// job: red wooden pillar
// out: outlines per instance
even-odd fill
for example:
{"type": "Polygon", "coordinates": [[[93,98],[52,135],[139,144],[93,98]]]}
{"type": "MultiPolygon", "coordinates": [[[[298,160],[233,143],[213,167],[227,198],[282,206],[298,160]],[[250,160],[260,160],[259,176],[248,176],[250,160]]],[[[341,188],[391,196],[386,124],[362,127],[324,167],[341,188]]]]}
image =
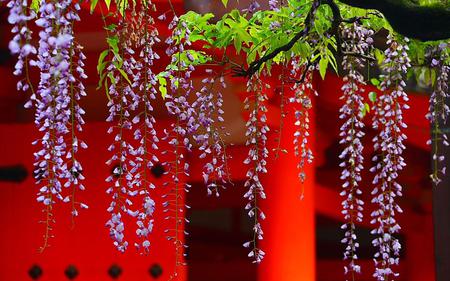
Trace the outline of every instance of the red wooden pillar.
{"type": "MultiPolygon", "coordinates": [[[[258,280],[263,281],[287,281],[294,280],[315,281],[315,227],[314,204],[314,167],[310,165],[306,167],[307,178],[304,184],[304,199],[300,200],[302,187],[297,176],[298,172],[296,168],[298,161],[293,152],[293,135],[295,131],[293,111],[290,107],[289,113],[285,119],[281,142],[283,148],[287,149],[290,153],[281,153],[278,159],[272,156],[268,161],[268,173],[263,180],[266,191],[267,199],[260,202],[267,218],[262,224],[265,236],[261,243],[261,247],[266,253],[265,258],[259,267],[258,280]]],[[[311,146],[314,142],[315,134],[314,116],[311,116],[310,139],[311,146]]],[[[272,131],[271,140],[275,139],[277,134],[272,131]]],[[[270,147],[274,146],[272,142],[270,147]]]]}

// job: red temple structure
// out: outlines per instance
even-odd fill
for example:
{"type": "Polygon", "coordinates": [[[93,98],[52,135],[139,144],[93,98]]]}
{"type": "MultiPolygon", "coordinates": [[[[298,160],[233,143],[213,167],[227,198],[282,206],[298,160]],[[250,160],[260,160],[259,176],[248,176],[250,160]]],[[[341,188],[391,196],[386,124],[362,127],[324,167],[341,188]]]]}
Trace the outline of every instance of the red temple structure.
{"type": "MultiPolygon", "coordinates": [[[[340,182],[338,133],[341,122],[338,117],[342,80],[333,73],[328,73],[325,80],[315,77],[314,84],[319,94],[314,101],[311,133],[315,156],[314,164],[308,166],[307,179],[303,187],[298,183],[295,158],[291,152],[269,161],[269,173],[264,180],[268,199],[261,203],[267,217],[263,224],[265,236],[261,246],[267,253],[266,258],[260,266],[252,264],[241,245],[249,234],[249,225],[244,211],[245,201],[242,197],[244,193],[245,168],[242,163],[248,151],[244,145],[245,125],[242,98],[245,93],[244,80],[236,78],[228,78],[228,87],[224,93],[226,126],[231,134],[227,141],[234,144],[228,150],[233,157],[229,163],[234,184],[223,191],[220,198],[207,197],[200,173],[202,166],[195,154],[189,154],[187,160],[191,164],[192,176],[187,179],[194,186],[186,198],[191,208],[187,215],[192,222],[186,227],[190,234],[185,239],[189,246],[186,266],[179,280],[227,281],[231,280],[250,281],[331,281],[344,280],[340,224],[344,221],[341,212],[340,182]],[[304,200],[299,198],[304,187],[304,200]]],[[[166,280],[175,265],[171,242],[165,239],[163,214],[157,211],[150,256],[139,256],[132,247],[124,254],[118,253],[108,237],[108,229],[104,226],[108,215],[106,211],[110,198],[105,193],[107,186],[104,180],[112,171],[105,164],[110,136],[106,134],[107,97],[102,90],[96,90],[97,81],[96,66],[98,55],[106,47],[102,20],[98,10],[91,15],[87,7],[82,13],[82,22],[76,26],[77,37],[84,47],[87,57],[88,95],[82,103],[87,113],[84,137],[89,146],[88,150],[81,153],[87,190],[77,195],[91,207],[82,212],[72,225],[69,208],[58,206],[56,210],[57,222],[50,248],[41,254],[36,252],[42,241],[41,207],[35,200],[36,188],[33,177],[33,147],[31,143],[38,134],[32,122],[33,112],[22,107],[28,97],[14,89],[16,78],[12,73],[14,58],[9,55],[7,46],[10,36],[6,9],[0,9],[0,76],[2,81],[0,91],[0,220],[2,227],[0,238],[0,280],[9,281],[41,280],[46,281],[70,280],[95,281],[119,279],[125,281],[148,280],[166,280]]],[[[429,136],[429,125],[424,116],[428,107],[428,96],[411,92],[410,110],[406,112],[407,133],[406,168],[400,177],[405,191],[400,203],[405,212],[400,216],[402,252],[399,281],[434,281],[434,267],[431,184],[429,178],[430,148],[425,144],[429,136]]],[[[360,255],[363,271],[359,281],[372,280],[373,264],[369,218],[371,205],[366,203],[365,222],[359,226],[359,236],[361,240],[360,255]]],[[[269,96],[269,118],[273,140],[279,125],[280,110],[277,105],[277,88],[275,84],[269,96]]],[[[292,117],[289,113],[284,122],[282,146],[291,151],[293,127],[292,117]]],[[[160,130],[169,124],[161,98],[156,108],[160,130]]],[[[365,165],[370,166],[371,152],[371,137],[374,133],[369,130],[366,138],[365,165]]],[[[367,171],[364,175],[364,194],[366,202],[370,202],[371,176],[367,171]]],[[[164,181],[162,170],[153,171],[156,187],[164,181]]],[[[167,0],[155,1],[159,11],[169,10],[167,0]]],[[[173,1],[181,12],[184,8],[183,1],[173,1]]],[[[161,43],[159,53],[165,53],[161,43]]]]}

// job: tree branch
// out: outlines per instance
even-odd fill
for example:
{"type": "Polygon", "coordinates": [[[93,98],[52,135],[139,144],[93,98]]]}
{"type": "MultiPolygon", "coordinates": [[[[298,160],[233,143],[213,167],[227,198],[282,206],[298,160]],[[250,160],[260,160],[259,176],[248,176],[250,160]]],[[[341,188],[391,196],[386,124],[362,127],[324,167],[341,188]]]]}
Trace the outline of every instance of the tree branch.
{"type": "MultiPolygon", "coordinates": [[[[264,63],[276,57],[280,53],[289,51],[295,44],[299,40],[308,35],[312,25],[314,24],[315,16],[317,10],[319,6],[324,4],[329,6],[331,8],[333,16],[332,22],[332,26],[328,33],[332,34],[336,36],[338,53],[340,55],[342,54],[341,45],[341,40],[339,32],[339,26],[344,20],[341,15],[339,8],[336,3],[332,0],[315,0],[312,5],[305,20],[305,28],[297,33],[288,43],[282,46],[277,48],[268,54],[264,55],[260,59],[256,60],[250,64],[248,69],[246,71],[243,66],[241,67],[233,68],[233,76],[238,77],[250,77],[258,71],[264,63]]],[[[351,19],[348,19],[344,22],[349,22],[353,20],[358,20],[355,18],[351,19]]]]}
{"type": "Polygon", "coordinates": [[[450,5],[446,5],[421,6],[409,0],[338,0],[342,3],[355,7],[366,9],[374,9],[380,11],[386,18],[395,30],[399,33],[410,38],[426,41],[442,40],[450,38],[450,5]]]}
{"type": "MultiPolygon", "coordinates": [[[[375,9],[383,13],[396,31],[405,36],[421,40],[438,40],[450,38],[450,8],[444,9],[440,6],[420,6],[406,0],[338,0],[341,2],[355,7],[367,9],[375,9]]],[[[361,56],[353,53],[342,53],[342,40],[339,31],[339,27],[342,22],[350,23],[363,19],[358,17],[347,19],[343,19],[341,15],[339,7],[334,0],[315,0],[305,20],[305,28],[297,33],[288,43],[278,48],[256,60],[250,64],[247,70],[242,66],[233,68],[233,76],[242,77],[250,77],[258,71],[264,63],[276,57],[279,53],[289,51],[299,40],[308,35],[312,25],[314,24],[315,13],[320,5],[328,5],[333,13],[332,25],[328,33],[336,36],[337,48],[338,55],[357,56],[361,56]]],[[[371,56],[362,57],[370,61],[375,60],[371,56]]]]}
{"type": "Polygon", "coordinates": [[[233,76],[240,77],[250,77],[257,72],[258,72],[262,65],[269,60],[273,59],[280,53],[289,51],[295,44],[295,43],[308,34],[314,22],[314,18],[318,7],[319,7],[322,1],[318,0],[313,2],[312,6],[305,20],[305,28],[299,32],[286,44],[282,46],[277,48],[268,54],[265,55],[259,59],[252,62],[247,70],[244,69],[244,67],[237,68],[233,68],[234,74],[233,76]]]}

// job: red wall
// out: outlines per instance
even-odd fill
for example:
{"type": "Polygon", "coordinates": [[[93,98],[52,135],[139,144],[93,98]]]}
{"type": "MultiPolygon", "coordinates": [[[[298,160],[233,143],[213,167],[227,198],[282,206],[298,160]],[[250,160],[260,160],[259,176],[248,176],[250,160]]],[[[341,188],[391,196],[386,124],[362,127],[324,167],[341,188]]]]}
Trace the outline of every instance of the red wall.
{"type": "MultiPolygon", "coordinates": [[[[38,223],[43,217],[40,211],[42,206],[35,201],[37,189],[31,174],[21,183],[12,183],[0,182],[0,219],[2,231],[0,237],[0,281],[20,281],[31,280],[27,272],[32,265],[37,264],[43,269],[43,276],[38,280],[49,281],[68,280],[64,275],[64,271],[68,265],[74,265],[80,273],[76,280],[89,281],[111,280],[107,273],[110,266],[117,263],[123,270],[120,280],[151,280],[148,270],[153,264],[160,264],[164,273],[156,280],[167,280],[173,269],[174,261],[173,244],[165,239],[164,229],[170,227],[170,222],[163,219],[161,202],[157,202],[154,232],[151,236],[151,253],[147,256],[141,256],[134,250],[133,241],[135,227],[133,222],[127,222],[128,230],[126,234],[131,245],[125,254],[118,253],[109,237],[108,228],[104,226],[109,217],[106,210],[111,200],[105,192],[107,185],[104,180],[110,174],[110,169],[104,164],[109,155],[106,149],[110,139],[106,132],[106,125],[102,123],[91,123],[86,126],[84,137],[89,146],[88,150],[81,153],[80,160],[84,168],[86,191],[77,193],[78,198],[89,205],[89,209],[81,211],[72,230],[69,204],[58,203],[55,212],[56,224],[53,232],[55,236],[50,242],[51,246],[42,255],[37,252],[42,243],[43,226],[38,223]]],[[[31,125],[0,125],[0,166],[24,164],[28,172],[32,171],[33,153],[35,148],[30,144],[35,137],[35,127],[31,125]]],[[[165,176],[160,179],[155,179],[156,189],[155,194],[161,194],[167,191],[160,188],[165,176]]],[[[185,269],[183,269],[182,276],[179,280],[184,280],[185,269]]]]}

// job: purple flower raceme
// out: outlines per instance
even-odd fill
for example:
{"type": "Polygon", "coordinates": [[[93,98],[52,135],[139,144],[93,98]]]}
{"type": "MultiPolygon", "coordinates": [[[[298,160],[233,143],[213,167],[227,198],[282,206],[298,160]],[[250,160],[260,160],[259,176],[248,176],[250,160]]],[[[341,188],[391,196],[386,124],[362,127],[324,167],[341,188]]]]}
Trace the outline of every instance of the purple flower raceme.
{"type": "Polygon", "coordinates": [[[28,27],[28,23],[36,18],[36,13],[29,6],[29,0],[12,0],[7,3],[7,7],[10,9],[8,18],[8,22],[13,26],[12,30],[13,38],[9,43],[9,48],[12,54],[18,56],[18,59],[15,65],[14,75],[24,77],[19,81],[17,83],[17,89],[20,91],[26,91],[30,89],[34,93],[33,87],[29,79],[29,64],[30,56],[36,55],[37,51],[35,47],[31,44],[32,32],[28,27]]]}
{"type": "Polygon", "coordinates": [[[175,15],[174,16],[168,27],[172,32],[171,36],[166,39],[167,48],[166,53],[171,59],[171,64],[175,67],[165,71],[165,78],[170,80],[170,93],[165,96],[166,102],[165,104],[169,114],[176,119],[169,130],[165,130],[165,136],[163,140],[167,141],[172,148],[171,153],[173,154],[174,160],[167,163],[169,169],[168,173],[171,177],[171,181],[164,184],[169,187],[169,191],[164,197],[166,201],[163,203],[164,211],[167,215],[166,219],[174,222],[174,227],[166,230],[168,240],[173,241],[175,249],[175,261],[176,267],[170,278],[177,278],[179,266],[185,265],[184,258],[185,254],[184,249],[186,246],[183,241],[183,236],[188,233],[183,230],[184,223],[189,221],[185,218],[186,208],[190,207],[185,205],[184,201],[185,192],[189,192],[191,185],[184,182],[184,178],[189,176],[189,165],[185,160],[185,150],[190,151],[193,146],[189,136],[195,136],[199,128],[195,110],[189,102],[189,97],[194,90],[191,74],[195,69],[194,65],[189,63],[182,59],[184,54],[191,63],[195,60],[187,49],[191,44],[189,36],[191,32],[188,26],[175,15]]]}
{"type": "MultiPolygon", "coordinates": [[[[52,210],[57,198],[67,203],[72,201],[73,205],[78,204],[83,208],[88,208],[85,204],[74,201],[73,197],[63,196],[62,181],[67,179],[66,188],[72,185],[84,190],[83,186],[79,181],[83,179],[79,162],[73,160],[78,146],[85,148],[87,144],[77,139],[76,133],[84,122],[80,116],[85,112],[77,105],[77,100],[85,94],[84,87],[80,88],[80,84],[85,75],[80,61],[73,62],[74,54],[80,50],[74,42],[73,31],[73,23],[80,20],[77,13],[79,9],[79,4],[72,5],[72,1],[41,1],[39,17],[35,23],[42,29],[39,33],[39,47],[36,60],[29,61],[31,65],[39,68],[41,74],[37,92],[32,95],[25,107],[36,106],[35,123],[43,134],[42,138],[32,143],[41,145],[41,149],[35,153],[36,179],[42,186],[37,196],[37,201],[44,203],[45,222],[46,228],[43,250],[47,245],[53,219],[52,210]],[[76,83],[78,89],[74,89],[76,83]]],[[[84,59],[83,55],[79,54],[78,59],[84,59]]]]}
{"type": "Polygon", "coordinates": [[[437,76],[433,91],[430,96],[429,112],[427,113],[426,118],[430,121],[432,129],[432,140],[427,141],[430,146],[434,141],[435,145],[432,146],[433,156],[433,172],[430,176],[433,182],[437,186],[441,181],[441,177],[446,174],[446,166],[441,167],[446,157],[438,150],[441,148],[440,143],[444,146],[448,146],[449,142],[447,134],[440,129],[442,125],[446,124],[450,113],[450,109],[446,102],[449,96],[449,85],[450,65],[446,65],[447,55],[445,51],[448,46],[448,44],[443,43],[433,49],[430,55],[431,62],[430,66],[436,70],[437,76]]]}
{"type": "Polygon", "coordinates": [[[87,144],[77,136],[77,132],[82,132],[85,122],[83,118],[85,112],[79,104],[80,99],[87,95],[83,81],[87,78],[84,69],[84,61],[86,58],[82,50],[83,49],[81,45],[74,43],[71,52],[70,72],[69,81],[69,89],[70,103],[69,107],[70,111],[70,119],[69,124],[70,136],[68,142],[70,142],[66,156],[67,161],[62,168],[66,171],[66,179],[65,187],[72,187],[72,194],[63,198],[67,202],[71,202],[72,206],[72,216],[79,216],[78,206],[82,209],[87,209],[88,207],[85,203],[79,202],[75,199],[76,190],[84,191],[85,187],[82,182],[85,178],[83,175],[83,169],[81,163],[77,160],[77,156],[80,146],[83,150],[87,148],[87,144]]]}
{"type": "Polygon", "coordinates": [[[107,193],[111,195],[112,200],[107,210],[111,215],[111,219],[105,224],[110,230],[110,235],[114,242],[114,244],[119,251],[124,252],[128,246],[128,242],[124,237],[124,228],[123,215],[128,214],[132,216],[137,216],[137,212],[131,209],[133,202],[129,199],[135,195],[133,169],[132,162],[129,161],[135,151],[128,137],[131,133],[132,128],[131,113],[137,107],[138,99],[136,96],[135,89],[130,79],[134,74],[135,61],[134,57],[135,53],[131,45],[130,29],[131,24],[122,19],[118,23],[116,30],[120,57],[114,56],[107,67],[109,74],[112,78],[113,83],[109,86],[109,95],[110,99],[108,103],[109,110],[109,114],[106,121],[112,123],[107,132],[114,135],[114,141],[108,148],[113,154],[106,164],[112,166],[112,174],[105,180],[113,185],[107,189],[107,193]]]}
{"type": "Polygon", "coordinates": [[[208,196],[214,193],[218,198],[220,187],[225,188],[224,184],[228,182],[228,173],[226,147],[221,133],[225,128],[220,124],[224,122],[223,116],[224,112],[222,108],[223,106],[223,97],[221,91],[214,92],[214,86],[218,80],[222,88],[226,88],[225,81],[223,75],[214,76],[213,70],[207,68],[206,73],[212,77],[207,77],[202,80],[203,86],[196,94],[197,98],[193,105],[197,113],[197,121],[200,131],[193,137],[201,152],[200,158],[206,160],[204,167],[203,176],[205,184],[207,187],[208,196]]]}
{"type": "Polygon", "coordinates": [[[254,219],[253,230],[253,239],[243,244],[245,248],[250,248],[248,256],[254,260],[253,263],[259,263],[263,260],[265,253],[262,249],[258,248],[258,241],[263,239],[263,231],[261,227],[260,220],[264,220],[265,216],[258,204],[258,200],[267,198],[261,180],[261,176],[267,172],[266,168],[268,155],[267,142],[267,134],[269,131],[266,114],[267,110],[265,103],[267,97],[264,91],[269,86],[264,84],[258,76],[254,75],[248,80],[247,87],[247,91],[250,95],[245,99],[245,109],[250,111],[249,118],[246,124],[247,129],[246,134],[246,144],[249,148],[248,157],[244,160],[244,164],[248,165],[249,169],[246,175],[247,179],[244,185],[248,190],[243,197],[249,201],[245,208],[247,210],[249,217],[254,219]]]}
{"type": "MultiPolygon", "coordinates": [[[[312,83],[312,76],[315,66],[301,65],[297,59],[293,59],[291,62],[291,75],[294,77],[304,77],[304,81],[300,83],[296,83],[292,86],[295,95],[288,100],[295,105],[295,110],[294,114],[296,130],[294,133],[294,138],[293,142],[295,155],[299,160],[297,166],[299,181],[303,184],[306,178],[305,167],[307,164],[311,164],[314,158],[312,151],[308,143],[310,123],[310,116],[309,112],[312,107],[311,94],[317,95],[317,93],[314,89],[312,83]]],[[[302,190],[301,199],[304,195],[302,190]]]]}
{"type": "Polygon", "coordinates": [[[113,175],[107,178],[107,182],[114,182],[112,187],[107,190],[107,194],[112,194],[112,201],[108,209],[111,214],[111,218],[106,224],[110,229],[110,235],[119,251],[124,252],[128,246],[128,242],[124,238],[124,230],[123,215],[127,214],[136,219],[137,228],[135,232],[140,242],[135,242],[135,246],[145,254],[149,253],[150,242],[149,235],[153,230],[155,203],[151,195],[156,186],[151,182],[150,169],[159,161],[157,154],[159,140],[155,126],[156,121],[153,115],[153,102],[156,98],[157,91],[156,89],[157,79],[152,69],[159,56],[153,49],[154,45],[159,42],[158,32],[154,27],[154,20],[147,12],[152,3],[148,2],[138,11],[134,8],[128,20],[121,19],[115,31],[117,36],[119,54],[114,56],[108,67],[113,82],[109,88],[109,94],[111,98],[109,103],[110,111],[107,121],[116,123],[108,129],[108,133],[115,133],[114,141],[108,149],[114,153],[107,163],[109,165],[114,165],[113,175]],[[139,203],[133,208],[134,204],[138,199],[139,203]],[[129,138],[132,134],[135,143],[129,138]]]}
{"type": "Polygon", "coordinates": [[[346,247],[344,253],[344,260],[348,260],[348,265],[344,267],[345,273],[352,276],[354,280],[354,273],[360,273],[360,265],[357,264],[357,250],[359,246],[357,240],[355,224],[362,222],[363,216],[362,212],[364,203],[359,197],[362,193],[360,186],[364,160],[362,139],[365,135],[363,131],[364,125],[363,121],[365,106],[363,97],[365,82],[364,76],[360,72],[366,65],[368,61],[356,56],[361,55],[361,57],[369,55],[371,50],[373,31],[368,29],[357,23],[353,23],[352,25],[344,27],[341,32],[343,41],[343,52],[355,54],[353,55],[344,55],[342,64],[343,68],[346,73],[344,77],[344,84],[342,88],[343,94],[341,98],[344,102],[340,110],[340,117],[344,122],[340,129],[341,144],[346,146],[339,157],[343,161],[339,164],[342,169],[341,178],[344,182],[342,186],[344,190],[339,194],[345,198],[342,203],[345,222],[341,227],[345,232],[342,242],[346,247]]]}
{"type": "Polygon", "coordinates": [[[376,227],[371,233],[377,237],[371,242],[377,249],[374,258],[376,268],[374,276],[377,280],[384,281],[392,280],[399,274],[394,271],[393,267],[398,265],[401,246],[399,240],[395,236],[401,229],[395,218],[396,213],[402,213],[402,208],[395,202],[396,197],[402,196],[402,186],[397,182],[398,175],[405,165],[402,154],[405,147],[403,143],[407,136],[402,131],[406,126],[403,120],[402,110],[409,108],[407,104],[408,98],[405,90],[406,84],[403,77],[411,65],[407,53],[408,47],[396,41],[390,35],[387,42],[388,46],[385,52],[385,58],[381,66],[382,71],[380,87],[383,92],[374,105],[373,128],[379,132],[373,139],[376,156],[372,159],[376,165],[370,169],[375,174],[373,182],[374,186],[372,203],[379,207],[371,213],[373,223],[376,227]]]}
{"type": "Polygon", "coordinates": [[[159,160],[156,154],[158,147],[159,140],[156,129],[156,121],[153,115],[153,108],[152,104],[156,97],[157,91],[156,89],[157,79],[152,69],[154,67],[155,61],[159,59],[159,55],[153,50],[153,46],[160,41],[157,30],[153,28],[154,20],[147,12],[148,7],[144,6],[139,12],[133,12],[133,31],[129,37],[133,39],[131,43],[136,51],[135,55],[136,59],[131,67],[134,71],[129,72],[132,78],[133,100],[130,107],[134,115],[132,122],[135,127],[133,135],[138,144],[130,153],[133,157],[129,160],[130,172],[128,176],[131,182],[132,189],[127,194],[132,197],[139,196],[141,201],[139,209],[131,213],[137,220],[137,227],[136,234],[141,241],[134,244],[138,249],[142,249],[144,253],[148,253],[150,244],[149,239],[149,235],[153,229],[153,215],[155,208],[155,202],[150,195],[156,186],[150,181],[151,177],[149,171],[159,160]]]}

